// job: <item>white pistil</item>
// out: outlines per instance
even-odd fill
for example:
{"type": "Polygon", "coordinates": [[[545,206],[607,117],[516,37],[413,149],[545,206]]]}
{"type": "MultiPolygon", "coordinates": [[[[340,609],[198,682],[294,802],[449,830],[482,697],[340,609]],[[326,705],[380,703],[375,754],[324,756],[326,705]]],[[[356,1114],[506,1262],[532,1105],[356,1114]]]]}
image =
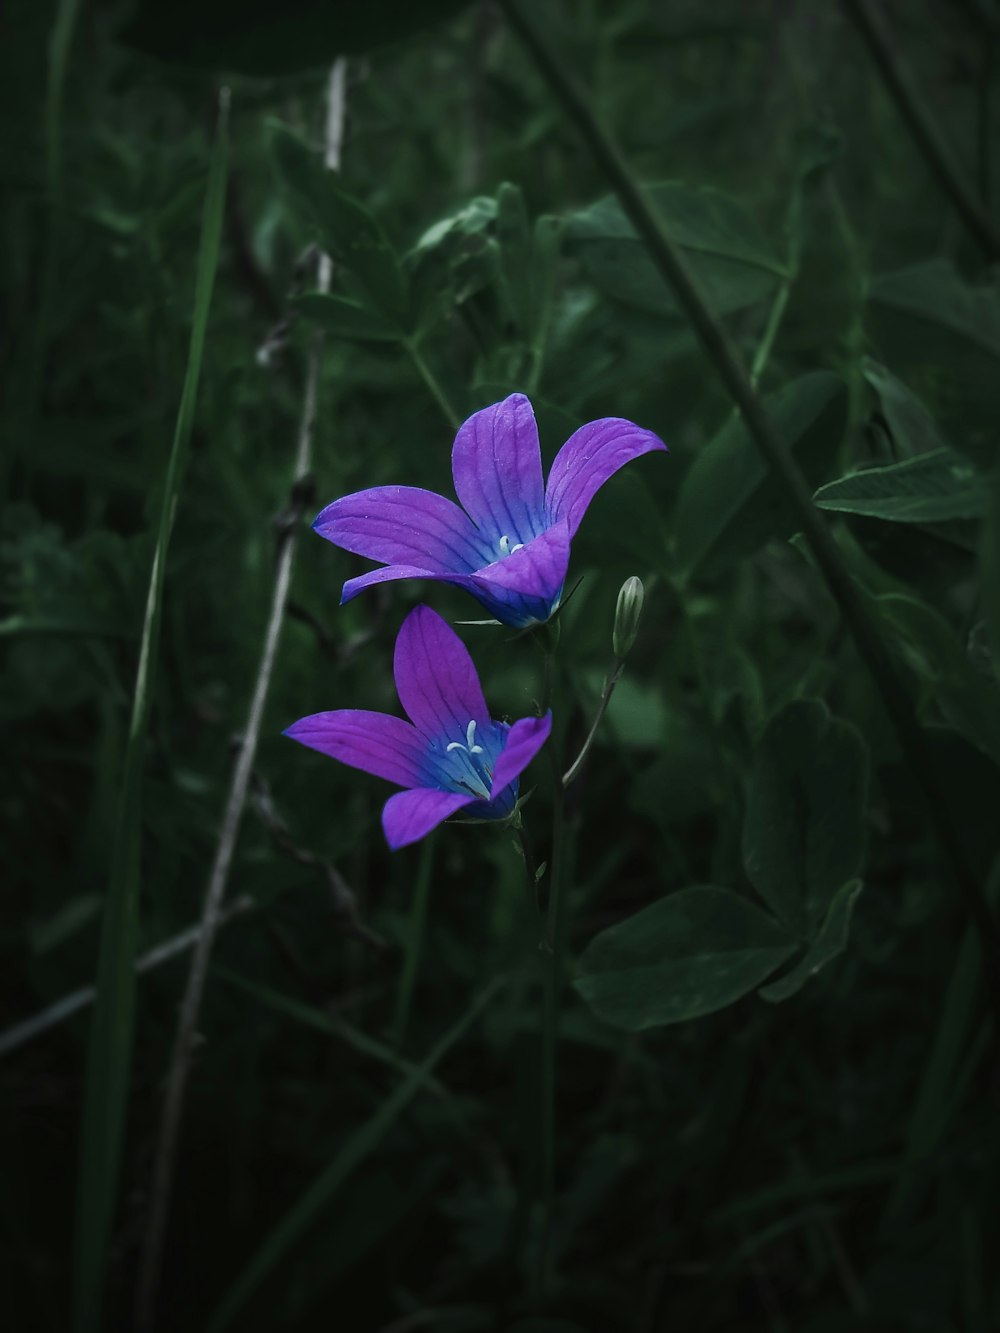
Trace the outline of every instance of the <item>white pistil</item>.
{"type": "Polygon", "coordinates": [[[502,535],[499,540],[499,548],[502,556],[508,556],[523,548],[524,543],[515,543],[512,547],[509,535],[502,535]]]}

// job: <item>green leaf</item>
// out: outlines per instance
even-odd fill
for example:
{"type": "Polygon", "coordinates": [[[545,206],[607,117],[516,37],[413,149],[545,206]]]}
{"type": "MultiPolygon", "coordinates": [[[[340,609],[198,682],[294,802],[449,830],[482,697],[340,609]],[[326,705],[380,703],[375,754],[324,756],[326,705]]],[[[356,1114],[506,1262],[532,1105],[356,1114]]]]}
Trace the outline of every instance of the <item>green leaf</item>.
{"type": "Polygon", "coordinates": [[[385,320],[377,313],[350,298],[319,293],[311,293],[296,299],[293,303],[303,316],[318,326],[329,336],[353,341],[398,342],[403,336],[399,328],[385,320]]]}
{"type": "Polygon", "coordinates": [[[75,1333],[92,1333],[102,1326],[103,1286],[108,1268],[108,1252],[125,1133],[131,1063],[135,988],[134,962],[139,914],[141,797],[146,744],[159,647],[167,555],[192,431],[223,222],[228,151],[228,95],[223,96],[208,183],[195,281],[194,306],[187,364],[163,489],[155,552],[150,573],[107,894],[104,906],[95,1003],[89,1035],[77,1198],[73,1317],[75,1333]]]}
{"type": "Polygon", "coordinates": [[[890,348],[894,369],[928,401],[950,444],[982,468],[991,468],[996,455],[996,390],[1000,352],[1000,292],[995,282],[973,284],[966,281],[947,260],[937,259],[874,279],[871,285],[866,322],[873,344],[890,348]]]}
{"type": "Polygon", "coordinates": [[[377,1111],[351,1135],[304,1193],[266,1237],[222,1300],[208,1325],[209,1333],[218,1333],[231,1326],[235,1318],[274,1267],[299,1241],[348,1178],[373,1152],[446,1054],[465,1034],[506,980],[495,977],[478,995],[431,1051],[381,1103],[377,1111]]]}
{"type": "Polygon", "coordinates": [[[364,4],[336,2],[318,5],[311,0],[286,0],[279,6],[260,0],[177,0],[167,7],[152,0],[140,0],[128,7],[129,21],[119,38],[128,45],[159,60],[194,68],[231,71],[252,75],[277,76],[329,65],[339,55],[351,55],[401,40],[417,30],[446,19],[461,9],[466,0],[421,0],[420,4],[398,0],[367,0],[364,4]]]}
{"type": "Polygon", "coordinates": [[[820,930],[836,892],[860,872],[865,846],[864,820],[868,779],[868,759],[866,743],[852,726],[833,717],[819,700],[794,700],[773,718],[755,752],[749,783],[743,831],[743,857],[747,875],[759,895],[795,935],[802,939],[812,939],[820,930]]]}
{"type": "Polygon", "coordinates": [[[618,1027],[634,1030],[686,1021],[721,1009],[752,990],[794,952],[795,944],[784,928],[753,904],[728,889],[712,886],[696,886],[673,893],[598,935],[587,945],[580,962],[580,975],[573,985],[599,1018],[618,1027]]]}
{"type": "Polygon", "coordinates": [[[986,489],[982,478],[970,464],[948,448],[922,454],[888,466],[872,468],[854,473],[821,487],[813,498],[821,509],[865,515],[895,522],[920,523],[980,517],[986,509],[986,489]]]}
{"type": "MultiPolygon", "coordinates": [[[[698,188],[674,181],[648,184],[644,192],[662,219],[670,238],[681,248],[707,301],[718,314],[737,310],[762,300],[773,292],[788,271],[739,202],[713,188],[698,188]]],[[[620,303],[658,314],[674,314],[677,304],[616,198],[607,195],[567,218],[567,249],[578,257],[589,277],[600,290],[620,303]]]]}
{"type": "Polygon", "coordinates": [[[947,444],[927,407],[903,382],[886,368],[870,358],[864,358],[862,363],[863,375],[878,397],[881,408],[891,433],[897,454],[906,457],[946,448],[947,444]]]}
{"type": "Polygon", "coordinates": [[[763,999],[773,1002],[780,1002],[796,994],[806,982],[846,948],[854,906],[863,886],[860,879],[854,879],[842,886],[833,897],[826,918],[803,957],[785,976],[760,988],[758,992],[763,999]]]}
{"type": "MultiPolygon", "coordinates": [[[[798,516],[767,468],[741,420],[732,416],[719,433],[702,448],[683,480],[676,508],[675,545],[680,570],[685,574],[721,572],[774,537],[789,538],[798,528],[798,516]]],[[[794,381],[764,401],[770,417],[811,483],[815,484],[830,466],[846,424],[847,396],[842,380],[826,372],[814,372],[794,381]]]]}
{"type": "Polygon", "coordinates": [[[377,220],[364,205],[343,188],[339,174],[323,165],[317,153],[281,124],[275,122],[271,125],[273,150],[283,179],[300,200],[316,226],[321,247],[352,273],[376,312],[405,333],[411,326],[407,285],[398,257],[377,220]]]}
{"type": "Polygon", "coordinates": [[[869,294],[872,301],[947,330],[1000,359],[1000,301],[994,286],[974,286],[966,282],[947,259],[933,259],[873,279],[869,294]]]}
{"type": "Polygon", "coordinates": [[[913,596],[891,593],[875,597],[875,605],[889,634],[890,642],[908,671],[912,673],[939,707],[946,721],[972,744],[989,755],[1000,765],[1000,696],[993,680],[976,668],[951,624],[935,609],[913,596]]]}

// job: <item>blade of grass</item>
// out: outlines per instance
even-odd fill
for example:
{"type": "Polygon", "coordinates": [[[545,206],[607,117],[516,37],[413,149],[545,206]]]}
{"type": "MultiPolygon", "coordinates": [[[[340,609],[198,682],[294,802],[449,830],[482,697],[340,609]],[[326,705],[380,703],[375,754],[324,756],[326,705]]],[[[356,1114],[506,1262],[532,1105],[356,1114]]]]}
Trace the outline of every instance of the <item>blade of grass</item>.
{"type": "MultiPolygon", "coordinates": [[[[235,759],[228,795],[204,901],[200,934],[194,949],[176,1033],[153,1164],[152,1185],[136,1294],[136,1326],[143,1333],[154,1328],[158,1285],[182,1118],[197,1022],[221,908],[249,790],[258,740],[274,668],[289,592],[295,549],[304,509],[310,499],[309,481],[323,347],[323,333],[317,330],[311,345],[293,475],[290,509],[279,538],[271,605],[242,741],[235,759]]],[[[335,61],[328,80],[325,164],[330,169],[338,168],[343,137],[346,85],[346,60],[335,61]]],[[[333,264],[325,253],[319,257],[319,291],[329,291],[333,264]]]]}
{"type": "Polygon", "coordinates": [[[426,839],[421,847],[415,882],[412,907],[408,925],[405,959],[398,992],[393,1027],[393,1043],[396,1049],[401,1049],[405,1038],[413,992],[421,958],[432,876],[434,835],[426,839]]]}
{"type": "MultiPolygon", "coordinates": [[[[97,994],[97,986],[91,985],[72,991],[34,1015],[0,1032],[0,1058],[10,1054],[92,1004],[97,994]]],[[[134,967],[137,976],[153,970],[193,947],[200,930],[199,922],[155,946],[135,960],[134,967]]],[[[219,924],[225,924],[255,907],[255,901],[247,896],[241,896],[228,903],[219,924]]]]}
{"type": "MultiPolygon", "coordinates": [[[[43,133],[46,206],[41,243],[41,268],[31,345],[24,390],[25,420],[21,435],[21,456],[29,476],[34,456],[32,442],[39,408],[59,258],[62,224],[63,138],[62,115],[69,55],[80,9],[80,0],[58,0],[48,45],[46,90],[43,133]]],[[[3,477],[0,493],[5,493],[9,450],[0,451],[0,473],[3,477]]]]}
{"type": "Polygon", "coordinates": [[[954,880],[978,932],[991,1003],[1000,1033],[1000,931],[952,819],[942,785],[909,696],[901,682],[878,629],[822,515],[813,504],[810,488],[782,437],[778,434],[745,372],[728,333],[708,307],[677,246],[672,241],[617,148],[594,115],[591,104],[551,48],[525,5],[516,0],[499,0],[505,15],[601,168],[664,281],[668,284],[720,379],[738,407],[755,446],[794,509],[817,566],[839,608],[894,731],[903,756],[925,798],[928,817],[951,864],[954,880]]]}
{"type": "MultiPolygon", "coordinates": [[[[968,929],[960,945],[907,1126],[900,1163],[883,1217],[883,1227],[888,1228],[900,1222],[913,1203],[921,1182],[925,1178],[932,1156],[961,1100],[961,1095],[975,1068],[969,1066],[969,1057],[976,1055],[978,1000],[981,976],[975,935],[968,929]]],[[[999,859],[993,869],[987,891],[990,902],[995,904],[1000,893],[1000,863],[999,859]]],[[[979,1059],[986,1053],[986,1044],[979,1040],[979,1059]]]]}
{"type": "Polygon", "coordinates": [[[229,90],[223,88],[219,100],[219,118],[208,184],[196,278],[194,309],[186,373],[166,472],[156,544],[146,603],[108,890],[102,923],[96,999],[89,1040],[78,1181],[72,1323],[77,1333],[95,1333],[102,1323],[103,1290],[125,1128],[131,1060],[135,982],[134,958],[138,924],[139,864],[142,776],[159,641],[166,559],[192,427],[222,228],[228,146],[229,90]]]}
{"type": "Polygon", "coordinates": [[[498,976],[482,990],[465,1012],[433,1048],[427,1057],[410,1073],[370,1119],[354,1132],[320,1175],[266,1238],[223,1299],[208,1325],[209,1333],[219,1333],[232,1326],[233,1321],[275,1266],[302,1236],[348,1178],[372,1153],[446,1054],[466,1033],[506,979],[498,976]]]}
{"type": "MultiPolygon", "coordinates": [[[[336,1016],[314,1005],[289,997],[274,989],[249,980],[221,964],[212,963],[212,974],[230,986],[257,999],[262,1004],[302,1025],[342,1040],[357,1051],[385,1064],[399,1073],[410,1074],[416,1067],[390,1047],[336,1016]]],[[[446,1091],[434,1078],[428,1078],[426,1085],[438,1095],[444,1095],[446,1091]]]]}

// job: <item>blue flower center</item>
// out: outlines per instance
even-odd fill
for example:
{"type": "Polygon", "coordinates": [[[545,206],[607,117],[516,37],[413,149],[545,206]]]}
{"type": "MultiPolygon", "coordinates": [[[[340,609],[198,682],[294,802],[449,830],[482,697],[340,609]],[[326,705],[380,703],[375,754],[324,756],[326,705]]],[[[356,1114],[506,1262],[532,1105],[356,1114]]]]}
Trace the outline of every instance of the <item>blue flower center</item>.
{"type": "Polygon", "coordinates": [[[453,741],[446,746],[446,754],[453,756],[450,777],[457,787],[480,799],[489,800],[493,773],[483,746],[476,743],[475,735],[477,724],[474,719],[468,723],[465,742],[453,741]]]}

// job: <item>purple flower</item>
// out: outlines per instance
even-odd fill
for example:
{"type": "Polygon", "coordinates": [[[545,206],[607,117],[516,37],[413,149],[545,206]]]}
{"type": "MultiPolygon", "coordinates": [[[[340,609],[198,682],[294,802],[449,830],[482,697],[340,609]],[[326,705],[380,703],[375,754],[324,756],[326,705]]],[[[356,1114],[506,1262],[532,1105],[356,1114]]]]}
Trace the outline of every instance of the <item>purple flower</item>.
{"type": "Polygon", "coordinates": [[[390,797],[383,810],[383,827],[390,847],[396,849],[418,840],[460,809],[479,819],[502,819],[511,813],[516,803],[519,776],[550,735],[551,715],[521,719],[512,725],[491,719],[475,667],[461,640],[439,616],[426,606],[418,606],[407,616],[396,639],[393,670],[398,694],[410,720],[372,711],[347,709],[314,714],[296,722],[283,734],[351,766],[386,779],[407,789],[390,797]]]}
{"type": "Polygon", "coordinates": [[[568,566],[570,543],[595,492],[624,464],[644,454],[666,448],[655,434],[619,417],[591,421],[572,434],[557,455],[544,485],[537,430],[531,404],[523,394],[515,394],[474,414],[459,429],[452,452],[453,484],[463,508],[441,495],[415,487],[383,486],[351,494],[325,507],[313,525],[320,535],[348,551],[381,562],[386,566],[348,581],[343,587],[342,604],[372,584],[409,577],[451,582],[465,588],[499,621],[518,628],[547,620],[559,605],[568,566]]]}

